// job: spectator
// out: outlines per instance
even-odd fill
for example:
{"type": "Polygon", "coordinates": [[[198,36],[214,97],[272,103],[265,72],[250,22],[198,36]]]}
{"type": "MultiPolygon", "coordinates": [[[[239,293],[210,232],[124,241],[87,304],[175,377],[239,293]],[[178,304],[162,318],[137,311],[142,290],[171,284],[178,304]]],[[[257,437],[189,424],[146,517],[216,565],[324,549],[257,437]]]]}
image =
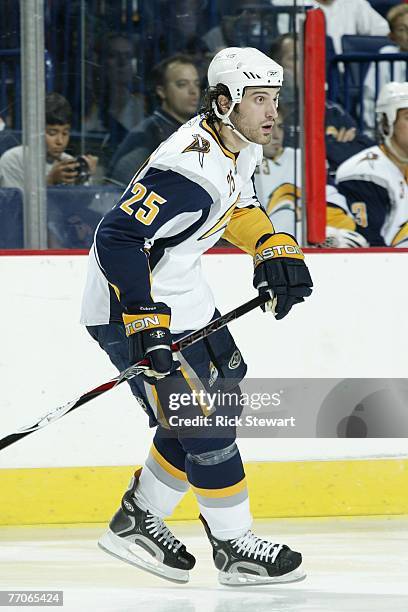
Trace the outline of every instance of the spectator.
{"type": "Polygon", "coordinates": [[[126,185],[137,170],[157,147],[197,112],[200,93],[200,84],[198,72],[193,62],[188,56],[178,54],[165,59],[153,68],[152,76],[154,88],[157,96],[160,101],[160,108],[156,110],[129,133],[112,159],[109,175],[114,181],[126,185]]]}
{"type": "MultiPolygon", "coordinates": [[[[329,167],[329,174],[333,176],[339,164],[363,149],[374,144],[372,140],[358,130],[355,120],[338,104],[326,99],[325,104],[325,128],[326,154],[329,167]]],[[[299,45],[297,36],[293,34],[283,34],[273,41],[269,53],[272,58],[284,67],[284,81],[280,96],[280,105],[285,112],[286,117],[285,124],[288,129],[285,139],[285,144],[296,147],[296,139],[293,132],[299,124],[298,113],[298,103],[297,85],[300,81],[299,45]]]]}
{"type": "MultiPolygon", "coordinates": [[[[325,13],[326,27],[326,34],[332,38],[335,51],[338,54],[342,53],[342,46],[341,39],[343,35],[371,35],[386,36],[389,31],[387,22],[371,5],[367,0],[313,0],[307,0],[307,4],[321,9],[325,13]]],[[[273,4],[277,6],[293,6],[293,0],[273,0],[273,4]]]]}
{"type": "MultiPolygon", "coordinates": [[[[70,139],[71,119],[72,112],[68,101],[58,93],[52,93],[47,95],[45,100],[46,120],[45,138],[46,142],[46,176],[48,185],[69,184],[78,183],[81,178],[81,173],[92,175],[96,172],[97,157],[90,155],[85,155],[80,159],[75,159],[65,152],[70,139]]],[[[4,187],[15,187],[24,190],[24,147],[20,145],[7,150],[0,158],[0,185],[4,187]]]]}
{"type": "Polygon", "coordinates": [[[140,85],[137,75],[137,64],[133,42],[122,34],[114,33],[103,39],[101,43],[101,49],[97,49],[95,62],[99,69],[92,71],[92,79],[91,94],[93,99],[85,121],[85,128],[89,131],[106,131],[110,134],[109,145],[116,146],[123,140],[131,129],[145,117],[145,98],[138,90],[140,85]]]}
{"type": "Polygon", "coordinates": [[[271,4],[270,0],[258,0],[252,3],[247,0],[219,0],[217,4],[220,17],[219,24],[207,32],[202,38],[203,43],[208,51],[213,54],[226,47],[231,46],[258,46],[260,41],[261,27],[263,31],[263,38],[270,36],[269,40],[274,36],[276,29],[274,21],[268,13],[263,14],[262,10],[269,7],[271,4]]]}
{"type": "Polygon", "coordinates": [[[20,144],[20,140],[19,139],[14,132],[7,128],[4,120],[0,116],[0,156],[7,150],[20,144]]]}
{"type": "MultiPolygon", "coordinates": [[[[366,76],[364,84],[364,118],[365,124],[370,134],[374,134],[375,120],[375,101],[378,93],[386,83],[393,81],[398,82],[405,82],[407,79],[407,61],[399,61],[393,62],[393,70],[389,62],[383,61],[378,64],[378,85],[376,88],[376,64],[371,64],[366,76]]],[[[392,44],[386,45],[379,50],[379,54],[392,53],[408,52],[408,4],[404,3],[395,6],[390,9],[387,14],[387,19],[390,30],[389,37],[392,44]]]]}
{"type": "Polygon", "coordinates": [[[326,21],[326,34],[332,38],[335,51],[338,54],[342,53],[342,46],[341,39],[343,35],[367,35],[386,36],[389,32],[389,28],[387,22],[370,4],[367,0],[315,0],[324,13],[326,21]]]}
{"type": "MultiPolygon", "coordinates": [[[[255,175],[256,192],[259,200],[267,212],[276,230],[294,235],[300,242],[302,238],[301,229],[302,210],[301,206],[302,188],[302,160],[300,150],[284,146],[284,116],[281,110],[272,129],[272,137],[271,142],[263,147],[264,155],[262,163],[257,169],[255,175]]],[[[337,190],[333,184],[328,184],[326,188],[327,212],[326,221],[327,225],[325,246],[336,247],[350,247],[365,246],[366,243],[362,236],[355,231],[356,225],[348,209],[346,200],[337,190]]]]}
{"type": "Polygon", "coordinates": [[[345,162],[338,168],[336,177],[339,190],[345,195],[350,209],[356,220],[358,231],[364,236],[371,246],[385,246],[408,247],[408,186],[406,180],[408,165],[408,83],[391,82],[385,85],[380,92],[376,106],[379,132],[381,136],[381,144],[365,149],[345,162]]]}

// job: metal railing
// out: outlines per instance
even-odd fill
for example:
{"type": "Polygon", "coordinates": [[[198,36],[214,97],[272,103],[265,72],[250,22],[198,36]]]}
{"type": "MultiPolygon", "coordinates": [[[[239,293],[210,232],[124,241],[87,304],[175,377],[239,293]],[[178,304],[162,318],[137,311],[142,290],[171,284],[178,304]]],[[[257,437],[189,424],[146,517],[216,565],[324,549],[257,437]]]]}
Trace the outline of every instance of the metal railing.
{"type": "MultiPolygon", "coordinates": [[[[365,97],[365,88],[367,76],[371,64],[374,64],[374,103],[378,96],[380,87],[380,64],[387,62],[390,68],[388,81],[394,80],[395,66],[396,62],[404,61],[406,65],[405,79],[408,80],[408,53],[365,53],[361,52],[336,55],[330,60],[328,74],[328,98],[343,105],[346,110],[356,118],[360,130],[365,130],[365,106],[367,101],[365,97]],[[339,69],[339,64],[344,65],[344,72],[339,69]]],[[[375,114],[372,118],[372,125],[375,125],[375,114]]]]}

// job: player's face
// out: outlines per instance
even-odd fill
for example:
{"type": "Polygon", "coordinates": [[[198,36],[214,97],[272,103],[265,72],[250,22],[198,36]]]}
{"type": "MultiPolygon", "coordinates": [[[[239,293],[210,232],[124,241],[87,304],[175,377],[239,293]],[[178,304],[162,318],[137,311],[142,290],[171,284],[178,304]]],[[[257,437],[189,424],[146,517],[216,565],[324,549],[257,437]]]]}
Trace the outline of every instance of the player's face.
{"type": "Polygon", "coordinates": [[[68,144],[70,136],[70,130],[71,126],[69,124],[63,125],[48,125],[47,123],[46,128],[45,136],[46,140],[47,154],[54,159],[59,159],[62,152],[64,152],[68,144]]]}
{"type": "Polygon", "coordinates": [[[397,44],[403,52],[408,51],[408,14],[404,14],[406,15],[402,15],[396,19],[394,26],[390,35],[391,40],[397,44]]]}
{"type": "Polygon", "coordinates": [[[405,157],[408,157],[408,109],[398,109],[397,118],[394,124],[394,129],[392,139],[397,146],[403,153],[405,157]]]}
{"type": "Polygon", "coordinates": [[[282,150],[284,135],[284,126],[283,119],[280,113],[272,129],[272,133],[270,143],[263,146],[264,152],[264,156],[268,158],[273,158],[282,150]]]}
{"type": "Polygon", "coordinates": [[[200,82],[198,73],[194,65],[176,62],[171,64],[167,67],[166,73],[165,86],[157,88],[159,96],[163,99],[163,108],[182,121],[186,121],[196,114],[200,95],[200,82]]]}
{"type": "Polygon", "coordinates": [[[267,144],[271,141],[273,126],[278,116],[277,107],[279,88],[268,87],[262,88],[246,88],[243,98],[238,109],[231,112],[231,120],[239,132],[252,142],[263,145],[267,144]]]}

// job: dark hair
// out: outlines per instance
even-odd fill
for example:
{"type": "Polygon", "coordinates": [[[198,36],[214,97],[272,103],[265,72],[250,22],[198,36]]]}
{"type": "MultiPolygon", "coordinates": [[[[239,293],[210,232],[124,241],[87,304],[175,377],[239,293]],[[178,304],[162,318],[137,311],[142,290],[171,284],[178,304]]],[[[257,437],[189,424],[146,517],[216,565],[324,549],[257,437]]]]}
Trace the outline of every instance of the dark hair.
{"type": "Polygon", "coordinates": [[[68,101],[61,95],[55,92],[48,94],[45,98],[46,124],[49,125],[62,125],[71,124],[72,120],[72,110],[68,101]]]}
{"type": "Polygon", "coordinates": [[[164,86],[166,82],[166,76],[167,70],[170,65],[174,63],[189,64],[195,65],[193,59],[188,55],[179,53],[168,57],[157,64],[153,67],[151,75],[152,84],[154,88],[158,86],[164,86]]]}
{"type": "Polygon", "coordinates": [[[286,33],[279,36],[272,41],[269,51],[269,57],[275,61],[279,64],[281,64],[283,55],[283,43],[288,39],[289,39],[295,42],[298,40],[298,35],[295,33],[286,33]]]}
{"type": "MultiPolygon", "coordinates": [[[[212,106],[212,104],[215,100],[218,109],[221,113],[221,110],[218,105],[218,97],[222,95],[226,96],[231,102],[232,100],[229,90],[227,86],[219,82],[215,87],[208,87],[204,95],[203,102],[199,112],[205,116],[208,122],[213,125],[215,121],[219,121],[219,119],[216,115],[212,106]]],[[[235,109],[239,105],[236,105],[235,109]]]]}

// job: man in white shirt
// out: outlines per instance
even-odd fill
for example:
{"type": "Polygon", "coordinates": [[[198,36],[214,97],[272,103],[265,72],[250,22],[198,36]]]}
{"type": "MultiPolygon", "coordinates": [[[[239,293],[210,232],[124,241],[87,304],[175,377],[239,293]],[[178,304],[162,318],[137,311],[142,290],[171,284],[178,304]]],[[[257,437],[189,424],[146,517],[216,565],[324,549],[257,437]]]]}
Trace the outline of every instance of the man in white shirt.
{"type": "MultiPolygon", "coordinates": [[[[315,8],[319,8],[324,12],[326,21],[326,34],[332,38],[335,51],[338,54],[342,53],[341,39],[343,35],[368,35],[387,36],[389,29],[387,22],[370,4],[367,0],[315,0],[313,3],[308,0],[305,4],[309,5],[313,4],[315,8]]],[[[293,6],[293,0],[273,0],[273,5],[278,6],[293,6]]]]}
{"type": "Polygon", "coordinates": [[[332,38],[335,51],[338,54],[342,53],[341,39],[343,35],[351,35],[386,36],[389,31],[388,23],[371,5],[367,0],[316,0],[319,7],[324,12],[326,20],[326,34],[332,38]]]}
{"type": "MultiPolygon", "coordinates": [[[[373,133],[375,125],[375,102],[378,94],[385,84],[392,81],[397,82],[405,82],[407,79],[407,61],[394,61],[391,67],[391,63],[387,61],[378,62],[378,84],[376,88],[376,64],[372,63],[367,73],[364,85],[364,120],[368,133],[373,133]]],[[[389,37],[391,43],[381,48],[379,54],[387,54],[408,52],[408,4],[402,3],[391,8],[387,14],[387,19],[390,29],[389,37]]]]}

